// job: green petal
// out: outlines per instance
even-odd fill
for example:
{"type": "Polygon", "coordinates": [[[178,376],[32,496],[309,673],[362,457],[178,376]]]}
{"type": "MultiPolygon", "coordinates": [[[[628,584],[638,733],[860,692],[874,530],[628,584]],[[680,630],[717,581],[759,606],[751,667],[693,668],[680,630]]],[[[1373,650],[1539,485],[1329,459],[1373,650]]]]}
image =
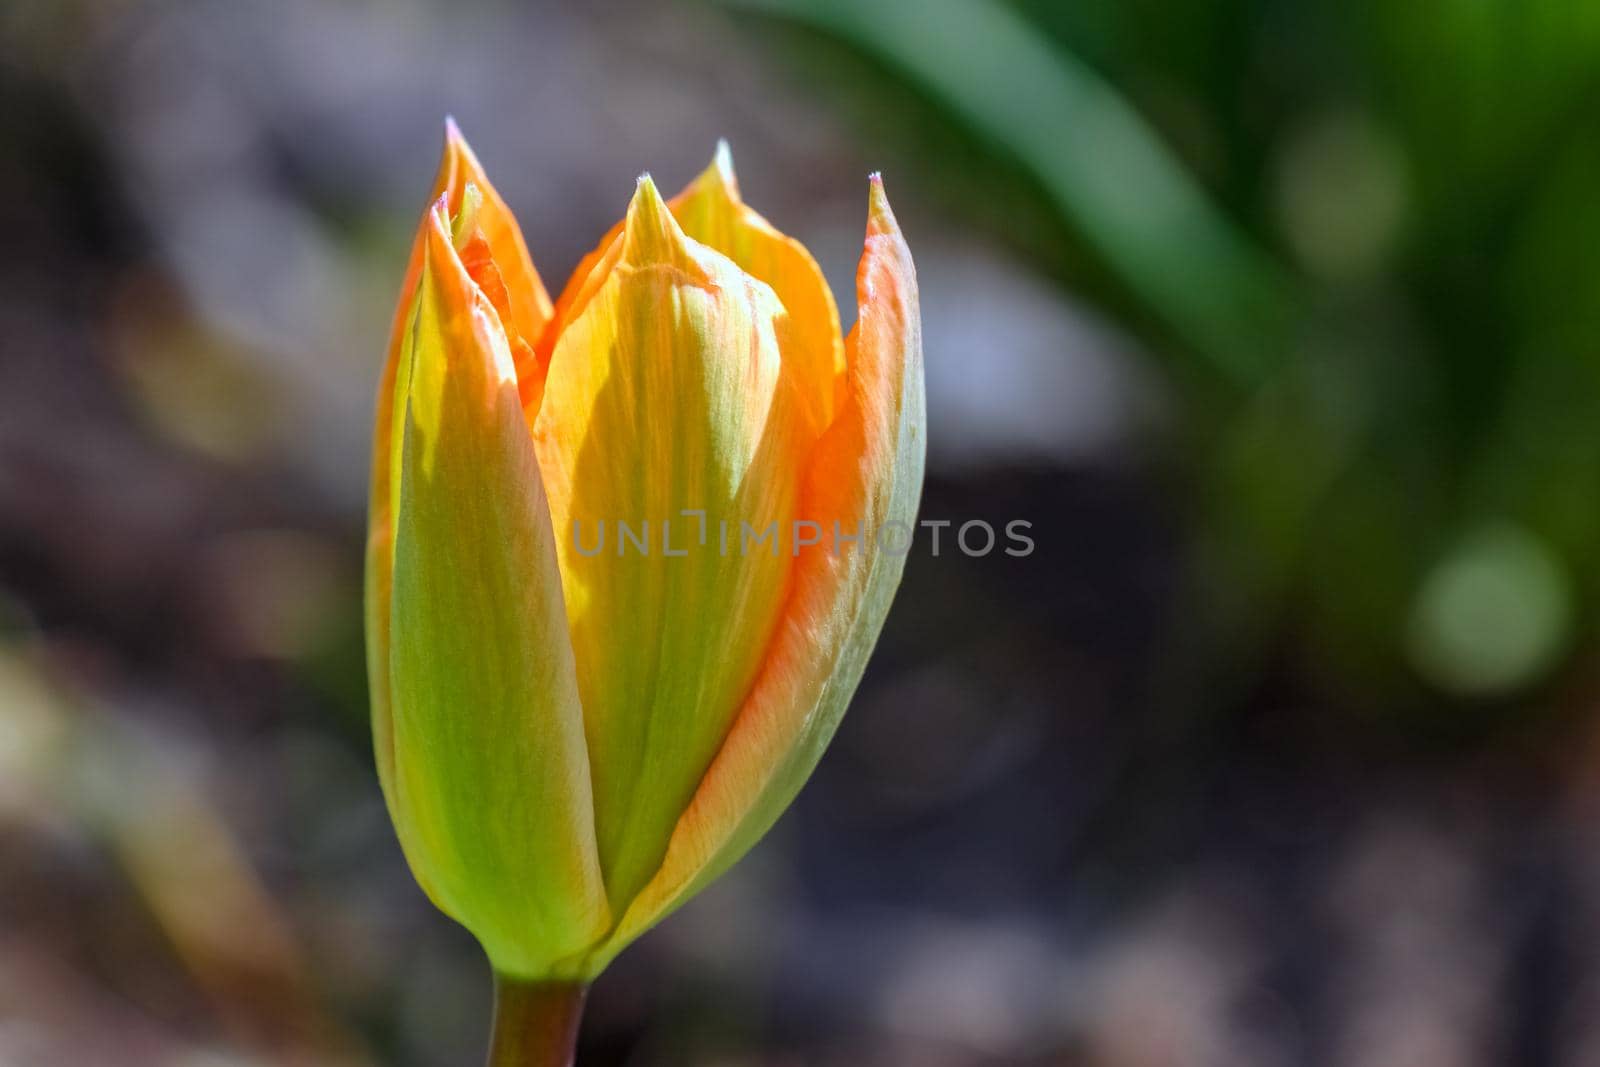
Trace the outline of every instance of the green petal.
{"type": "Polygon", "coordinates": [[[517,391],[516,372],[498,316],[457,259],[442,208],[432,213],[413,335],[395,537],[391,671],[395,768],[392,807],[410,861],[437,904],[478,936],[499,972],[527,978],[563,977],[563,961],[603,933],[610,919],[595,846],[590,779],[578,692],[547,505],[517,391]]]}

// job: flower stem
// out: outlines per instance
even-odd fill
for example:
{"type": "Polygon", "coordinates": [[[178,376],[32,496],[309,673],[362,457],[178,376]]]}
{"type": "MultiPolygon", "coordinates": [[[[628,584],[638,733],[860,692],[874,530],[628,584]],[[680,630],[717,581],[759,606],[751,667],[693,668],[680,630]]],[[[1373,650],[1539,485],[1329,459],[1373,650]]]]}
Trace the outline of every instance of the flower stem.
{"type": "Polygon", "coordinates": [[[577,983],[523,981],[496,974],[495,979],[495,1001],[492,1037],[487,1067],[572,1067],[581,1017],[588,987],[577,983]]]}

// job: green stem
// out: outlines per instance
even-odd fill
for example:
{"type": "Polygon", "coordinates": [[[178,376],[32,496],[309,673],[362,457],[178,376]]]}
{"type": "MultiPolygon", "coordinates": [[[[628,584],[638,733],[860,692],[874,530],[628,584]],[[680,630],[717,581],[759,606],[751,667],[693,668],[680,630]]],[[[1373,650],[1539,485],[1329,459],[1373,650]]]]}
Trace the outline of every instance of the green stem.
{"type": "Polygon", "coordinates": [[[496,974],[495,980],[495,1002],[492,1037],[487,1067],[572,1067],[581,1017],[588,987],[577,983],[523,981],[496,974]]]}

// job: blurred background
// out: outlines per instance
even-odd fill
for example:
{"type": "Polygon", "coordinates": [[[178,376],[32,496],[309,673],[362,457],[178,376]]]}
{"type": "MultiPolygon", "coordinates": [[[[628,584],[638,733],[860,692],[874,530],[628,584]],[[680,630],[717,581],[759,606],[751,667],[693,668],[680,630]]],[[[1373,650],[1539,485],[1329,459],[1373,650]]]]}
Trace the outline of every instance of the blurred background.
{"type": "Polygon", "coordinates": [[[924,305],[931,453],[924,516],[1033,522],[1032,557],[915,554],[879,650],[834,747],[790,815],[729,877],[623,956],[595,987],[578,1062],[603,1065],[969,1065],[1449,1067],[1600,1064],[1600,227],[1600,5],[1571,0],[735,0],[718,4],[172,0],[12,0],[0,7],[0,858],[0,1066],[472,1065],[483,1055],[490,987],[478,949],[416,890],[392,837],[371,763],[358,602],[372,396],[404,256],[453,113],[511,204],[552,289],[622,211],[640,170],[676,189],[729,138],[747,199],[814,250],[847,308],[871,170],[881,168],[917,260],[924,305]]]}

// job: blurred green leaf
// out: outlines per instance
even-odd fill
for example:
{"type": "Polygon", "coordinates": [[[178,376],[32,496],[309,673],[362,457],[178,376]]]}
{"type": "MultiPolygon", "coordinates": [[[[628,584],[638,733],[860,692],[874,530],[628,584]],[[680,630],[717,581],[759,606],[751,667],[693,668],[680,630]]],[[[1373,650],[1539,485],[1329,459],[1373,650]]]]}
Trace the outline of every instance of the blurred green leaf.
{"type": "Polygon", "coordinates": [[[842,38],[912,81],[1032,173],[1064,217],[1123,283],[1218,374],[1238,384],[1255,384],[1283,360],[1298,301],[1293,283],[1220,212],[1138,113],[1091,69],[1050,45],[1036,29],[1002,4],[985,0],[728,0],[732,4],[812,25],[842,38]]]}
{"type": "Polygon", "coordinates": [[[1600,5],[1564,0],[1369,0],[1364,28],[1381,94],[1404,128],[1417,160],[1421,186],[1444,226],[1472,228],[1486,208],[1504,210],[1517,185],[1536,177],[1548,140],[1581,111],[1581,94],[1595,88],[1600,41],[1600,5]]]}

